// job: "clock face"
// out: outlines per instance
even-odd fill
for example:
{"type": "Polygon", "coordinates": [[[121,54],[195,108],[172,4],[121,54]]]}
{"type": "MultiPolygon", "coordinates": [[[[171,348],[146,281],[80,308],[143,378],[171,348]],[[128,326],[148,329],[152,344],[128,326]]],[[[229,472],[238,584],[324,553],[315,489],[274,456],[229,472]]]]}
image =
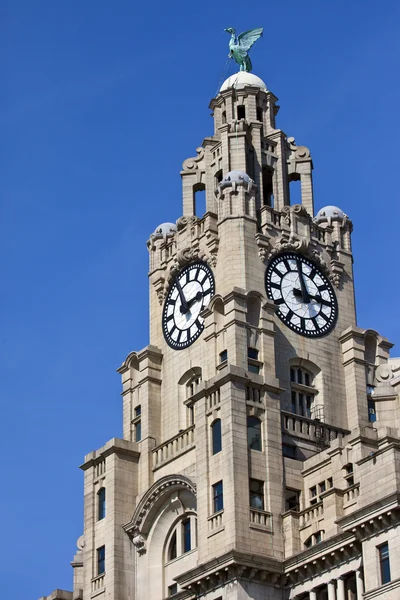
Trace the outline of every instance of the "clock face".
{"type": "Polygon", "coordinates": [[[299,254],[293,253],[283,253],[272,259],[267,269],[265,279],[266,291],[269,298],[273,300],[278,307],[277,314],[282,321],[291,329],[301,335],[313,338],[325,336],[334,328],[337,319],[338,309],[336,297],[332,285],[317,265],[307,258],[299,254]]]}
{"type": "Polygon", "coordinates": [[[184,349],[193,343],[200,335],[204,328],[204,323],[200,313],[209,303],[215,291],[215,284],[213,274],[208,265],[202,262],[196,262],[188,265],[181,270],[176,277],[170,289],[164,304],[162,319],[164,337],[169,346],[175,349],[184,349]]]}

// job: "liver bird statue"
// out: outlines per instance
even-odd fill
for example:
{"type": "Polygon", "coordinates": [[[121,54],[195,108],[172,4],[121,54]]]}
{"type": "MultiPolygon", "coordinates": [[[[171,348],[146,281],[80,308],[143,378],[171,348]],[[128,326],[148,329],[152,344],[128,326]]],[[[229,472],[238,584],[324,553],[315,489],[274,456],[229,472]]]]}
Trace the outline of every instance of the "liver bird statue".
{"type": "Polygon", "coordinates": [[[246,31],[242,33],[236,38],[236,30],[232,28],[228,28],[224,30],[231,34],[231,38],[229,44],[229,58],[233,59],[240,65],[240,71],[245,71],[250,72],[252,69],[252,64],[248,52],[256,41],[262,36],[263,28],[259,28],[246,31]]]}

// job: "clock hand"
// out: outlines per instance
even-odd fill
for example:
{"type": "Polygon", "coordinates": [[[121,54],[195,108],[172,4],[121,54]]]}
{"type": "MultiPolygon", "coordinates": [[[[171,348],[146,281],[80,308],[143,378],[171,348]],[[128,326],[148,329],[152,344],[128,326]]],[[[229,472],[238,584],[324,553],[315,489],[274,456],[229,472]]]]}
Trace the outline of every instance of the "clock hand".
{"type": "MultiPolygon", "coordinates": [[[[308,294],[309,299],[311,300],[313,299],[320,303],[322,303],[322,297],[319,295],[314,295],[308,294]]],[[[303,295],[301,290],[295,288],[294,290],[293,288],[293,295],[296,297],[302,297],[303,295]]]]}
{"type": "Polygon", "coordinates": [[[310,297],[307,289],[305,283],[304,277],[302,272],[301,263],[297,258],[296,264],[297,262],[297,266],[299,277],[301,290],[302,298],[303,302],[308,303],[310,302],[310,297]]]}
{"type": "Polygon", "coordinates": [[[189,311],[188,310],[188,304],[185,297],[181,286],[178,278],[176,278],[176,284],[181,301],[180,313],[184,314],[189,311]]]}
{"type": "Polygon", "coordinates": [[[205,294],[199,291],[198,291],[196,295],[191,299],[187,302],[188,309],[190,309],[193,304],[200,300],[204,295],[205,294]]]}

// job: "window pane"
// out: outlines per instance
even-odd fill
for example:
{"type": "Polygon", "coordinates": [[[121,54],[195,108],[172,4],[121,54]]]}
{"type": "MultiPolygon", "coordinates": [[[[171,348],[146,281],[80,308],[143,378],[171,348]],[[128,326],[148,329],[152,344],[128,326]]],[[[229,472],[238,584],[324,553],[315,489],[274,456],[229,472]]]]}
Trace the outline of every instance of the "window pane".
{"type": "Polygon", "coordinates": [[[261,425],[261,421],[255,417],[249,416],[247,419],[247,424],[248,446],[249,448],[255,450],[262,451],[261,425]]]}
{"type": "Polygon", "coordinates": [[[303,382],[303,374],[301,370],[302,369],[297,369],[297,383],[302,384],[303,382]]]}
{"type": "Polygon", "coordinates": [[[141,415],[141,407],[140,405],[136,407],[135,407],[134,411],[135,413],[135,417],[137,417],[141,415]]]}
{"type": "Polygon", "coordinates": [[[213,504],[214,512],[219,512],[217,511],[223,510],[223,482],[221,481],[213,485],[213,504]]]}
{"type": "Polygon", "coordinates": [[[290,378],[292,382],[295,382],[295,371],[292,367],[290,370],[290,378]]]}
{"type": "Polygon", "coordinates": [[[380,559],[381,581],[382,584],[390,583],[391,579],[390,569],[389,554],[389,547],[387,542],[378,548],[379,552],[380,559]]]}
{"type": "Polygon", "coordinates": [[[257,349],[253,348],[248,348],[248,358],[249,358],[253,359],[258,360],[258,353],[259,353],[257,349]]]}
{"type": "Polygon", "coordinates": [[[220,353],[220,362],[223,362],[227,360],[228,354],[227,350],[225,350],[220,353]]]}
{"type": "Polygon", "coordinates": [[[140,421],[135,424],[135,441],[138,442],[141,440],[141,423],[140,421]]]}
{"type": "Polygon", "coordinates": [[[182,523],[183,533],[183,552],[189,552],[191,549],[191,535],[190,520],[188,519],[182,523]]]}
{"type": "Polygon", "coordinates": [[[102,575],[105,571],[105,546],[103,546],[97,549],[97,575],[102,575]]]}
{"type": "Polygon", "coordinates": [[[106,494],[106,490],[105,488],[101,488],[98,493],[98,520],[105,518],[105,510],[106,494]]]}
{"type": "Polygon", "coordinates": [[[259,365],[254,365],[249,363],[248,366],[248,371],[253,372],[251,373],[259,374],[260,370],[260,369],[259,365]]]}
{"type": "Polygon", "coordinates": [[[304,381],[305,385],[310,386],[310,377],[308,373],[306,371],[304,374],[304,381]]]}
{"type": "Polygon", "coordinates": [[[177,594],[178,589],[177,584],[174,584],[168,587],[168,596],[172,596],[176,594],[177,594]]]}
{"type": "Polygon", "coordinates": [[[294,392],[292,392],[291,397],[291,411],[292,413],[296,413],[296,393],[294,392]]]}
{"type": "Polygon", "coordinates": [[[175,530],[171,538],[168,551],[168,560],[172,560],[176,558],[177,556],[177,539],[176,530],[175,530]]]}
{"type": "Polygon", "coordinates": [[[221,419],[217,419],[212,425],[212,453],[215,454],[221,451],[222,449],[221,423],[221,419]]]}
{"type": "Polygon", "coordinates": [[[250,507],[260,510],[264,510],[264,482],[259,480],[250,479],[249,485],[250,497],[250,507]]]}

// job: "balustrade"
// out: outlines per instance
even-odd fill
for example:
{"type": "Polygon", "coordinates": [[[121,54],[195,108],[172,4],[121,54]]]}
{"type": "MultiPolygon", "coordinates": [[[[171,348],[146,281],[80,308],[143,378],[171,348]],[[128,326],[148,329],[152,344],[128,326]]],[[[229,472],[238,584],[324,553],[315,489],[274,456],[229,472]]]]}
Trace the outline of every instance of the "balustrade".
{"type": "Polygon", "coordinates": [[[162,463],[173,458],[175,456],[182,451],[187,449],[194,444],[194,431],[195,425],[193,425],[182,431],[162,444],[152,450],[153,456],[153,468],[157,467],[162,463]]]}

